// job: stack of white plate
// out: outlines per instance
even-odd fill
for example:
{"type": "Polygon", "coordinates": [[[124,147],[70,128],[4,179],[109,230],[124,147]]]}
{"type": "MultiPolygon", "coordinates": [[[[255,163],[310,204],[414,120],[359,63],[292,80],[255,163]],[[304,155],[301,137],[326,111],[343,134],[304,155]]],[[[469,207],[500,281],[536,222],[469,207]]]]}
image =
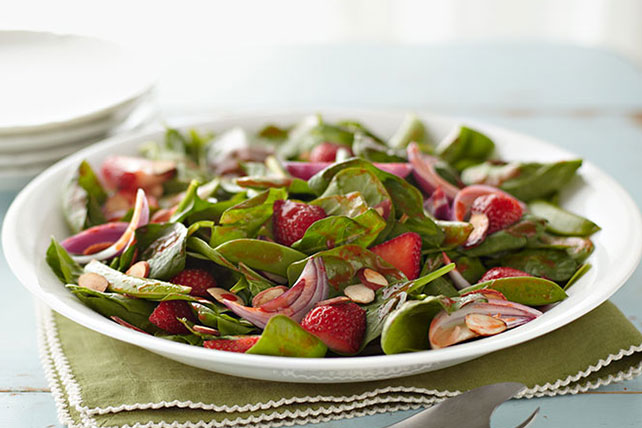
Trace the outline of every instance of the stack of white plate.
{"type": "Polygon", "coordinates": [[[156,110],[153,101],[154,74],[148,64],[139,55],[109,42],[87,37],[23,31],[0,31],[0,190],[19,188],[40,172],[58,160],[108,136],[142,126],[155,116],[156,110]]]}

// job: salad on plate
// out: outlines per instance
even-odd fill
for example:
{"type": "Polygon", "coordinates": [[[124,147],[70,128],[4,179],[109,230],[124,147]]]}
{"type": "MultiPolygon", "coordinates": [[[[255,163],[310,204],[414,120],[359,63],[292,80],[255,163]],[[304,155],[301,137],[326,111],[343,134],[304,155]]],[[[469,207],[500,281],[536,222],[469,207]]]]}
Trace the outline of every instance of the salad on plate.
{"type": "Polygon", "coordinates": [[[558,205],[559,191],[575,176],[583,161],[576,159],[548,163],[503,161],[497,157],[492,139],[468,126],[458,126],[440,142],[433,142],[419,117],[408,115],[392,136],[379,136],[358,121],[326,122],[317,114],[289,127],[268,125],[255,134],[237,127],[218,134],[166,130],[164,141],[152,141],[140,147],[140,156],[109,155],[96,170],[83,161],[63,189],[62,208],[72,236],[52,238],[45,260],[62,283],[85,305],[121,325],[149,335],[216,350],[293,357],[314,357],[389,354],[436,349],[499,334],[532,321],[567,296],[566,290],[591,267],[586,261],[595,247],[589,237],[600,229],[595,223],[558,205]]]}

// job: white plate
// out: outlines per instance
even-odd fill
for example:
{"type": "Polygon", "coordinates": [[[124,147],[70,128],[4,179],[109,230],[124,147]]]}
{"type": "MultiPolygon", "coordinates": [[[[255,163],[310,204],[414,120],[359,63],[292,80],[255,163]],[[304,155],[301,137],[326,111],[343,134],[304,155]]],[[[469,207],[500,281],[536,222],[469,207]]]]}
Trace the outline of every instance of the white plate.
{"type": "MultiPolygon", "coordinates": [[[[443,349],[396,355],[309,360],[222,352],[176,343],[142,334],[118,325],[86,307],[64,288],[45,263],[44,256],[51,235],[62,238],[68,234],[60,209],[60,183],[84,158],[97,166],[106,155],[113,153],[133,154],[139,144],[152,138],[161,138],[161,133],[115,138],[82,151],[54,165],[29,184],[18,196],[8,211],[3,228],[3,249],[13,272],[28,289],[48,305],[65,316],[89,328],[186,364],[217,372],[252,378],[291,382],[349,382],[390,378],[430,371],[460,363],[534,338],[554,330],[580,317],[606,300],[621,287],[637,266],[642,252],[642,219],[636,206],[629,196],[615,181],[587,161],[580,170],[579,177],[565,192],[562,199],[565,206],[590,218],[603,228],[594,237],[596,249],[590,260],[594,267],[569,290],[570,297],[534,321],[503,334],[443,349]]],[[[465,121],[488,135],[497,143],[499,155],[505,158],[542,161],[576,158],[571,153],[539,140],[485,124],[465,121]]],[[[285,114],[231,116],[197,127],[217,131],[240,125],[254,131],[267,122],[292,124],[302,117],[303,113],[285,114]]],[[[403,113],[365,112],[335,112],[323,115],[329,120],[354,118],[362,121],[384,136],[391,134],[403,117],[403,113]]],[[[436,138],[443,136],[460,121],[428,115],[420,115],[436,138]]]]}
{"type": "Polygon", "coordinates": [[[151,87],[154,80],[153,69],[141,56],[109,42],[87,37],[23,31],[0,31],[0,116],[0,135],[27,133],[54,129],[98,119],[113,113],[147,92],[151,87]]]}

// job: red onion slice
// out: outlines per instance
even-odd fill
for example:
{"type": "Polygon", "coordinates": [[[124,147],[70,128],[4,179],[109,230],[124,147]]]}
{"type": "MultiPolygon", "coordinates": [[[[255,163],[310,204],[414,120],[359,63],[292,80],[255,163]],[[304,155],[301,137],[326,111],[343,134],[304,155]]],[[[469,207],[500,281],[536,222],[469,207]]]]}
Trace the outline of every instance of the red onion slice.
{"type": "Polygon", "coordinates": [[[307,313],[318,302],[327,298],[329,291],[329,287],[324,264],[322,258],[314,258],[309,260],[297,281],[288,291],[271,301],[264,304],[257,308],[247,307],[234,301],[224,300],[222,303],[237,315],[249,321],[256,326],[262,329],[266,326],[270,318],[278,314],[286,315],[299,323],[307,313]],[[269,312],[265,307],[273,309],[269,312]]]}
{"type": "MultiPolygon", "coordinates": [[[[307,180],[320,171],[334,164],[331,162],[306,162],[286,161],[282,163],[292,176],[303,180],[307,180]]],[[[410,174],[412,167],[407,163],[374,163],[374,166],[386,172],[393,174],[402,178],[406,178],[410,174]]]]}
{"type": "Polygon", "coordinates": [[[428,194],[432,194],[434,190],[440,187],[448,198],[454,198],[460,189],[456,186],[446,180],[437,173],[433,166],[439,161],[436,157],[431,156],[421,153],[418,144],[413,142],[408,145],[407,151],[409,161],[412,167],[413,176],[422,189],[428,194]]]}
{"type": "Polygon", "coordinates": [[[128,227],[128,223],[124,222],[112,222],[92,227],[67,238],[61,242],[61,246],[70,253],[75,254],[83,254],[85,250],[93,245],[106,242],[116,242],[122,235],[128,227]]]}
{"type": "MultiPolygon", "coordinates": [[[[448,272],[449,276],[458,290],[461,290],[470,286],[471,285],[456,268],[448,272]]],[[[446,264],[450,264],[452,262],[445,252],[442,252],[442,256],[446,264]]]]}
{"type": "MultiPolygon", "coordinates": [[[[515,197],[504,191],[495,187],[487,185],[478,184],[476,185],[471,185],[463,188],[455,195],[453,203],[453,218],[459,221],[463,221],[470,210],[473,203],[476,198],[484,195],[496,193],[504,195],[513,199],[517,199],[515,197]]],[[[524,203],[518,200],[523,210],[525,211],[527,207],[524,203]]]]}
{"type": "Polygon", "coordinates": [[[135,231],[137,228],[147,224],[149,220],[149,207],[145,193],[142,189],[138,189],[132,218],[125,230],[115,243],[109,247],[97,253],[89,255],[71,255],[76,262],[83,264],[88,263],[92,260],[106,260],[121,254],[133,241],[135,237],[135,231]]]}

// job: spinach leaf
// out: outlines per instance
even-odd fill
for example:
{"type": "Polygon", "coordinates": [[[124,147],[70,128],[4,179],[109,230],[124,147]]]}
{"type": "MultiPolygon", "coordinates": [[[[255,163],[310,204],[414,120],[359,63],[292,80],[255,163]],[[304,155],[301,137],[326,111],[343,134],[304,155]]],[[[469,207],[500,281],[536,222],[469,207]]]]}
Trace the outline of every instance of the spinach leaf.
{"type": "Polygon", "coordinates": [[[556,236],[548,234],[544,234],[535,242],[527,246],[531,248],[546,248],[563,250],[579,264],[583,263],[592,253],[594,249],[594,244],[589,238],[583,237],[573,237],[575,236],[564,237],[556,236]]]}
{"type": "Polygon", "coordinates": [[[63,213],[68,226],[73,234],[77,233],[89,227],[105,223],[106,220],[102,212],[102,204],[107,200],[107,195],[96,175],[89,164],[85,161],[82,161],[74,175],[64,188],[63,195],[63,213]]]}
{"type": "Polygon", "coordinates": [[[291,247],[307,254],[311,254],[343,245],[351,244],[360,246],[366,248],[372,244],[380,233],[386,226],[386,222],[373,208],[369,210],[353,219],[345,216],[331,216],[317,221],[310,226],[306,231],[303,237],[294,243],[291,247]]]}
{"type": "Polygon", "coordinates": [[[94,260],[85,266],[85,272],[92,272],[103,276],[109,283],[108,290],[114,292],[128,295],[128,296],[153,300],[159,300],[170,297],[173,295],[188,295],[192,288],[148,278],[140,278],[124,274],[97,261],[94,260]]]}
{"type": "Polygon", "coordinates": [[[69,284],[65,286],[80,300],[87,306],[106,317],[116,316],[133,325],[147,332],[153,332],[159,330],[148,320],[155,307],[155,303],[145,300],[133,298],[116,293],[100,292],[84,287],[69,284]]]}
{"type": "Polygon", "coordinates": [[[83,269],[78,263],[74,261],[64,248],[52,237],[51,242],[46,252],[46,261],[56,276],[64,283],[77,283],[79,276],[83,273],[83,269]]]}
{"type": "Polygon", "coordinates": [[[393,354],[426,350],[430,348],[428,334],[431,321],[438,313],[445,309],[446,305],[442,296],[430,296],[422,300],[414,300],[405,302],[387,317],[383,326],[381,336],[381,347],[385,354],[393,354]]]}
{"type": "Polygon", "coordinates": [[[519,252],[507,255],[500,260],[500,265],[510,267],[524,271],[532,275],[549,279],[553,281],[567,281],[576,271],[578,263],[563,250],[547,249],[526,249],[519,252]]]}
{"type": "Polygon", "coordinates": [[[327,346],[318,338],[305,330],[296,322],[284,315],[275,315],[268,322],[257,343],[245,353],[253,354],[305,358],[320,358],[324,357],[327,351],[327,346]]]}
{"type": "Polygon", "coordinates": [[[249,176],[245,177],[236,178],[236,182],[240,187],[249,188],[257,190],[265,190],[271,188],[285,188],[289,193],[301,195],[308,194],[314,194],[309,188],[307,182],[299,178],[287,177],[277,177],[255,176],[249,176]]]}
{"type": "Polygon", "coordinates": [[[437,151],[438,155],[457,170],[461,171],[468,167],[484,162],[493,154],[495,146],[492,140],[485,135],[468,127],[462,126],[457,137],[449,141],[446,141],[438,146],[437,151]]]}
{"type": "Polygon", "coordinates": [[[304,153],[311,151],[313,147],[323,142],[331,142],[351,147],[354,137],[354,133],[343,127],[324,123],[318,115],[307,117],[294,127],[290,132],[287,139],[278,149],[279,155],[285,159],[295,158],[304,153]]]}
{"type": "Polygon", "coordinates": [[[548,221],[547,230],[555,234],[570,236],[588,236],[600,230],[600,227],[591,221],[581,216],[570,212],[548,202],[541,200],[537,200],[529,203],[529,210],[535,215],[544,218],[548,221]]]}
{"type": "Polygon", "coordinates": [[[450,221],[436,220],[435,223],[444,233],[444,239],[441,245],[445,248],[453,248],[464,244],[473,229],[473,225],[467,222],[459,221],[450,221]]]}
{"type": "Polygon", "coordinates": [[[415,114],[407,114],[399,127],[388,141],[388,145],[393,148],[404,148],[411,142],[424,143],[428,143],[430,142],[423,123],[415,114]]]}
{"type": "Polygon", "coordinates": [[[242,263],[253,269],[261,270],[285,277],[287,274],[288,268],[291,264],[305,259],[306,255],[292,248],[268,241],[253,239],[237,239],[225,243],[215,248],[215,251],[231,263],[242,263]]]}
{"type": "Polygon", "coordinates": [[[355,191],[344,195],[334,195],[318,198],[310,202],[311,205],[317,205],[324,209],[325,213],[329,216],[344,216],[352,218],[356,217],[364,213],[368,210],[368,206],[364,198],[362,197],[360,192],[355,191]]]}
{"type": "Polygon", "coordinates": [[[557,302],[566,298],[567,296],[563,289],[556,283],[546,279],[542,278],[522,276],[523,277],[511,277],[498,279],[476,284],[459,291],[462,295],[468,292],[485,288],[493,289],[500,292],[510,301],[530,306],[539,306],[557,302]]]}
{"type": "Polygon", "coordinates": [[[509,179],[503,182],[499,188],[510,193],[519,199],[526,202],[540,198],[544,198],[558,191],[574,177],[576,170],[583,164],[581,159],[564,161],[547,164],[530,163],[521,165],[518,175],[514,178],[509,179]]]}
{"type": "Polygon", "coordinates": [[[135,233],[136,237],[136,245],[140,252],[140,260],[144,260],[148,262],[150,266],[149,277],[166,280],[172,277],[180,272],[184,269],[186,260],[186,249],[187,229],[182,223],[175,223],[155,224],[151,223],[137,229],[135,233]]]}
{"type": "Polygon", "coordinates": [[[565,292],[567,290],[573,285],[592,268],[592,265],[587,263],[580,266],[578,268],[571,278],[568,281],[563,288],[565,292]]]}
{"type": "Polygon", "coordinates": [[[372,162],[386,163],[391,162],[406,162],[407,160],[406,150],[402,149],[394,149],[389,147],[384,144],[376,142],[375,140],[362,134],[356,134],[352,148],[354,155],[372,162]]]}

